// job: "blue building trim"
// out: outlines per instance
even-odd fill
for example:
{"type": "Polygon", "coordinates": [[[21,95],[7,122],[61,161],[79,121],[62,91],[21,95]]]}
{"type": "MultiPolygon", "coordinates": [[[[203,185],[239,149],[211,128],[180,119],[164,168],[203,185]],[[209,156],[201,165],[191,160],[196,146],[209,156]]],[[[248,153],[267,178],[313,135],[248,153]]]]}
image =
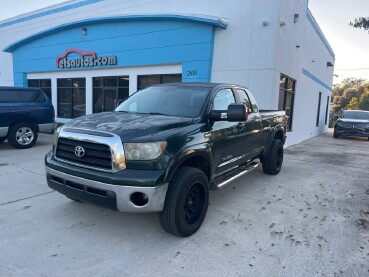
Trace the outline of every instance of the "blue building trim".
{"type": "Polygon", "coordinates": [[[6,51],[13,53],[13,60],[14,82],[16,86],[26,86],[28,73],[36,72],[63,71],[73,71],[109,68],[182,64],[182,82],[190,81],[209,82],[211,77],[211,71],[213,59],[214,37],[215,27],[226,28],[226,24],[217,20],[184,16],[168,15],[148,15],[146,16],[127,16],[108,18],[91,19],[60,26],[54,28],[27,38],[8,47],[6,51]],[[57,62],[60,57],[76,61],[84,61],[86,55],[91,58],[114,57],[114,63],[83,65],[79,62],[74,66],[65,62],[61,67],[57,62]],[[81,32],[82,27],[87,29],[86,33],[81,32]]]}
{"type": "Polygon", "coordinates": [[[312,26],[315,31],[322,42],[333,59],[335,60],[335,55],[332,49],[324,35],[309,9],[307,9],[306,15],[308,20],[312,26]]]}
{"type": "Polygon", "coordinates": [[[6,21],[2,23],[0,23],[0,28],[10,26],[19,23],[25,22],[34,19],[58,13],[85,6],[93,4],[104,1],[102,0],[85,0],[78,3],[68,5],[56,8],[26,16],[12,20],[6,21]]]}
{"type": "Polygon", "coordinates": [[[224,29],[227,29],[227,24],[220,20],[216,20],[207,18],[203,18],[188,16],[180,15],[163,14],[159,15],[137,15],[123,16],[103,18],[95,18],[74,22],[65,24],[40,32],[16,42],[7,47],[2,51],[12,53],[16,49],[21,46],[29,43],[40,38],[60,32],[66,30],[78,27],[83,27],[86,25],[107,23],[118,22],[141,21],[185,21],[201,23],[210,25],[224,29]]]}
{"type": "Polygon", "coordinates": [[[305,69],[303,67],[302,72],[303,74],[315,82],[319,84],[325,88],[331,91],[332,89],[331,87],[326,84],[314,75],[305,69]]]}

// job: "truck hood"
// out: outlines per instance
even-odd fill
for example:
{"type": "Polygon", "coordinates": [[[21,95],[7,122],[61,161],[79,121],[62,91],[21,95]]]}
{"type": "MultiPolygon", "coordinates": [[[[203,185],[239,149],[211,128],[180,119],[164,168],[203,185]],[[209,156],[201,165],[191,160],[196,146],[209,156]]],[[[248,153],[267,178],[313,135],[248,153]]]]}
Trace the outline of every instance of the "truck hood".
{"type": "Polygon", "coordinates": [[[101,113],[83,116],[67,123],[66,127],[103,131],[116,134],[121,137],[122,141],[136,141],[138,142],[144,140],[164,140],[179,128],[181,128],[189,125],[193,122],[193,118],[187,118],[171,116],[134,113],[118,112],[104,112],[101,113]]]}

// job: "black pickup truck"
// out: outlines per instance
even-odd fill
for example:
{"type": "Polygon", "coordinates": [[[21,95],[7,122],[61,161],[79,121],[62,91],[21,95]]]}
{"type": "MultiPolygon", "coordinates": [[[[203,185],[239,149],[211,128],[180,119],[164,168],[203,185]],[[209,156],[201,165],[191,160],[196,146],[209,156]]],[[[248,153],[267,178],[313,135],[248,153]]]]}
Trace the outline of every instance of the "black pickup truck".
{"type": "Polygon", "coordinates": [[[234,85],[206,83],[177,83],[149,87],[132,95],[112,112],[107,112],[85,116],[74,120],[55,131],[53,150],[46,155],[45,162],[48,183],[49,187],[76,201],[88,202],[124,212],[159,212],[159,219],[162,226],[167,232],[179,236],[190,236],[199,229],[205,217],[208,207],[209,190],[217,190],[233,180],[258,167],[261,161],[265,173],[274,175],[280,172],[283,160],[283,146],[286,136],[286,125],[288,118],[283,111],[260,111],[251,93],[245,87],[234,85]]]}

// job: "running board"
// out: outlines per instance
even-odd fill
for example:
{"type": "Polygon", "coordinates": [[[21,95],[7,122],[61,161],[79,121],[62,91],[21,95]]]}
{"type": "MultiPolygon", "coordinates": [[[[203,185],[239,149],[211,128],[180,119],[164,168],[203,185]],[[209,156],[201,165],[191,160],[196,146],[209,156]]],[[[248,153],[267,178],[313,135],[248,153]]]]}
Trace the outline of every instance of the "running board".
{"type": "Polygon", "coordinates": [[[250,172],[259,167],[259,163],[257,162],[252,162],[249,164],[244,168],[238,168],[236,172],[229,178],[223,178],[217,182],[217,180],[211,184],[209,189],[212,190],[218,190],[234,180],[250,172]]]}

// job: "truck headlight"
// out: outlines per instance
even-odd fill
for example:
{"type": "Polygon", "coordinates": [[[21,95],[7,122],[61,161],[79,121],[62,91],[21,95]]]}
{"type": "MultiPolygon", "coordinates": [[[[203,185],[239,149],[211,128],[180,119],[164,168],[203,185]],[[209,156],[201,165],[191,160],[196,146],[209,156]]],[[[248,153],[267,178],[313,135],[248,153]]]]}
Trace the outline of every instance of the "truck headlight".
{"type": "Polygon", "coordinates": [[[53,145],[54,150],[56,148],[57,144],[58,137],[62,128],[62,126],[58,127],[54,132],[53,145]]]}
{"type": "Polygon", "coordinates": [[[141,143],[124,143],[124,148],[125,156],[126,160],[151,160],[155,159],[161,155],[161,154],[165,149],[167,145],[167,142],[163,141],[159,142],[141,143]]]}

